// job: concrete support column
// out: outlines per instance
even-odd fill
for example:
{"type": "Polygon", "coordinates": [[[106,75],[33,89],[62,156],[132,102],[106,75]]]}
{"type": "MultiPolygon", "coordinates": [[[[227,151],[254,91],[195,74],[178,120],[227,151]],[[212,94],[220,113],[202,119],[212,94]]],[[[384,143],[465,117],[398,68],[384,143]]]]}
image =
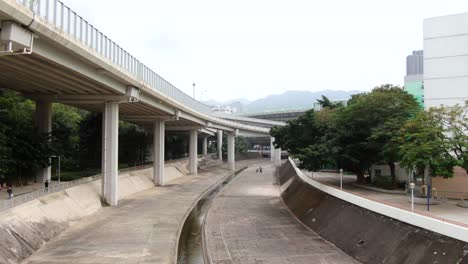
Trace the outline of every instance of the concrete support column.
{"type": "Polygon", "coordinates": [[[231,170],[235,170],[235,133],[228,133],[228,137],[227,141],[228,145],[227,151],[228,157],[228,169],[231,170]]]}
{"type": "Polygon", "coordinates": [[[275,153],[274,149],[274,145],[273,143],[275,139],[274,137],[270,137],[270,161],[273,162],[274,162],[274,153],[275,153]]]}
{"type": "Polygon", "coordinates": [[[274,157],[275,163],[274,161],[275,166],[280,166],[281,164],[281,148],[277,148],[279,149],[275,149],[274,152],[275,152],[274,157]]]}
{"type": "Polygon", "coordinates": [[[164,158],[165,146],[165,121],[161,120],[154,121],[153,132],[153,180],[155,185],[159,185],[161,186],[165,184],[164,177],[164,168],[165,162],[164,164],[165,156],[164,158]]]}
{"type": "Polygon", "coordinates": [[[206,135],[204,138],[203,136],[202,143],[202,153],[203,155],[207,155],[208,153],[208,138],[206,135]]]}
{"type": "Polygon", "coordinates": [[[119,111],[119,103],[115,102],[106,102],[104,106],[102,118],[102,170],[102,196],[104,201],[109,205],[114,206],[118,204],[118,133],[119,111]]]}
{"type": "Polygon", "coordinates": [[[222,160],[222,148],[223,132],[222,130],[218,130],[217,133],[217,143],[218,157],[221,162],[222,160]]]}
{"type": "MultiPolygon", "coordinates": [[[[49,101],[36,101],[36,122],[39,132],[44,133],[51,133],[52,127],[52,103],[49,101]]],[[[50,182],[51,180],[51,168],[49,165],[48,167],[39,169],[36,174],[36,181],[43,183],[47,180],[50,182]]]]}
{"type": "Polygon", "coordinates": [[[189,153],[190,169],[190,174],[194,176],[198,175],[197,174],[198,158],[197,148],[198,149],[198,129],[194,129],[190,131],[189,153]]]}

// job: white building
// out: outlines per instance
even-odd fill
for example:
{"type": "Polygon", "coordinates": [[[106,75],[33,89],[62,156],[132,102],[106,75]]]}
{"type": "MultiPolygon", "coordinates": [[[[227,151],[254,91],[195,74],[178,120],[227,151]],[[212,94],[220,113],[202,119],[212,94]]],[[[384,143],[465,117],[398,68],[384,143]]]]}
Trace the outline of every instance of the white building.
{"type": "Polygon", "coordinates": [[[232,114],[236,112],[236,109],[230,106],[216,106],[212,107],[212,112],[215,114],[232,114]]]}
{"type": "Polygon", "coordinates": [[[425,19],[424,22],[424,101],[426,109],[442,105],[447,105],[464,104],[464,101],[468,100],[468,13],[459,14],[425,19]]]}

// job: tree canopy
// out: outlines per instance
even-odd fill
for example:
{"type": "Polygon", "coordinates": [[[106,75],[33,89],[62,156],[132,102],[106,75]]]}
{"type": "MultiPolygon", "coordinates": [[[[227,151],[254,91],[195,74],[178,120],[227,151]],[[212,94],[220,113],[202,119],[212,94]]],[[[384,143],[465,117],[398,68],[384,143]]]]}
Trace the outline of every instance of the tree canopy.
{"type": "Polygon", "coordinates": [[[35,106],[33,102],[24,98],[16,92],[5,90],[0,90],[0,177],[3,176],[4,180],[9,180],[16,178],[18,182],[23,183],[25,174],[31,174],[34,169],[45,167],[49,165],[49,157],[53,152],[50,142],[50,135],[39,133],[34,121],[34,114],[35,106]]]}
{"type": "Polygon", "coordinates": [[[399,86],[387,84],[374,88],[371,92],[354,95],[348,102],[347,106],[334,103],[324,96],[318,102],[322,105],[322,110],[318,112],[311,110],[307,111],[303,116],[288,122],[287,126],[281,127],[275,127],[271,130],[271,134],[275,139],[275,145],[289,151],[289,153],[301,160],[302,167],[312,170],[333,166],[345,169],[354,173],[358,176],[358,181],[363,181],[363,176],[374,163],[385,163],[389,165],[393,181],[396,181],[394,163],[400,160],[403,153],[400,150],[400,130],[407,122],[418,116],[421,110],[416,100],[399,86]]]}
{"type": "Polygon", "coordinates": [[[447,178],[453,176],[453,166],[460,166],[467,170],[468,168],[468,120],[467,116],[468,110],[468,103],[463,106],[432,108],[427,111],[420,112],[416,117],[410,120],[400,129],[399,152],[401,156],[401,164],[408,168],[414,168],[421,173],[427,165],[432,175],[441,176],[447,178]]]}

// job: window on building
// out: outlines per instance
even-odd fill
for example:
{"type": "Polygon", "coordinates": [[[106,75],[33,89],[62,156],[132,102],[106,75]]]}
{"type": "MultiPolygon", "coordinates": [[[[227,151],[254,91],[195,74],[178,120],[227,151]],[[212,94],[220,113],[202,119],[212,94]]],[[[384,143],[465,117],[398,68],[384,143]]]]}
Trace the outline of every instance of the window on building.
{"type": "Polygon", "coordinates": [[[381,170],[379,169],[375,169],[375,174],[374,172],[375,176],[379,177],[377,176],[381,176],[381,170]]]}

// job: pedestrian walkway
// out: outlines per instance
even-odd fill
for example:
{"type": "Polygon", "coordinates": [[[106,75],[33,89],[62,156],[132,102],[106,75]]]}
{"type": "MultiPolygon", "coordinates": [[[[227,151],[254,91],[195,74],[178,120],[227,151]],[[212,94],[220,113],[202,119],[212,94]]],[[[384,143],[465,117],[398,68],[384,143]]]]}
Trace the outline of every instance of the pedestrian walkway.
{"type": "MultiPolygon", "coordinates": [[[[13,186],[13,192],[15,196],[17,196],[23,194],[28,193],[39,190],[43,190],[44,188],[44,184],[42,183],[30,183],[30,184],[18,187],[17,186],[13,186]]],[[[0,200],[3,200],[8,199],[8,195],[6,191],[6,187],[0,190],[0,200]]],[[[55,185],[59,183],[55,181],[52,181],[48,187],[52,187],[52,185],[55,185]]]]}
{"type": "Polygon", "coordinates": [[[208,254],[214,264],[238,264],[263,263],[274,264],[305,263],[310,264],[319,263],[323,264],[332,263],[338,264],[343,263],[359,263],[309,229],[303,226],[290,212],[280,198],[279,187],[276,183],[275,168],[265,163],[263,173],[256,173],[256,168],[252,167],[239,174],[219,195],[215,200],[207,218],[205,229],[205,236],[208,254]]]}
{"type": "MultiPolygon", "coordinates": [[[[96,264],[115,263],[123,264],[166,263],[174,263],[176,258],[177,243],[180,229],[183,223],[184,217],[203,192],[230,173],[225,164],[212,167],[206,170],[200,170],[198,176],[185,176],[171,182],[166,186],[153,188],[122,200],[117,207],[105,207],[101,211],[74,225],[29,257],[22,263],[33,264],[76,263],[96,264]]],[[[238,167],[253,162],[251,161],[237,162],[238,167]]]]}
{"type": "MultiPolygon", "coordinates": [[[[468,229],[468,208],[457,206],[458,200],[448,200],[435,205],[430,205],[430,211],[427,211],[427,205],[415,204],[415,212],[450,222],[467,227],[468,229]]],[[[400,194],[392,194],[379,192],[357,187],[352,184],[356,182],[356,176],[346,175],[344,178],[344,183],[343,188],[347,191],[365,198],[385,204],[407,210],[411,210],[411,205],[409,196],[400,194]]],[[[311,178],[322,183],[328,184],[339,188],[340,184],[340,175],[337,173],[314,172],[313,177],[311,172],[304,171],[305,174],[311,178]]]]}

